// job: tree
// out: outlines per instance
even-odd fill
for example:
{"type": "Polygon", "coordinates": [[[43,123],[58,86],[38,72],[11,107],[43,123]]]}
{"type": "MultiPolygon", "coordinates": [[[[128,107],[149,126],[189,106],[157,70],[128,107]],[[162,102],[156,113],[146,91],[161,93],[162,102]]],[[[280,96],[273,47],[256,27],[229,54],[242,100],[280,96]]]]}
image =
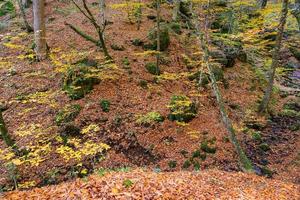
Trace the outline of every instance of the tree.
{"type": "Polygon", "coordinates": [[[24,24],[27,32],[29,33],[33,31],[32,27],[30,26],[27,20],[25,9],[25,5],[21,0],[17,0],[18,5],[21,13],[21,15],[23,19],[24,24]]]}
{"type": "MultiPolygon", "coordinates": [[[[208,70],[212,85],[213,91],[216,97],[216,98],[222,118],[222,120],[226,128],[229,135],[229,138],[235,149],[239,158],[239,162],[242,169],[246,172],[253,172],[254,170],[253,166],[251,162],[244,152],[237,139],[235,131],[226,111],[222,95],[217,84],[217,82],[215,76],[213,72],[212,66],[210,62],[209,39],[209,34],[208,30],[209,26],[209,19],[206,15],[205,20],[205,24],[201,31],[200,24],[198,18],[196,18],[194,12],[191,10],[195,27],[196,29],[196,33],[200,46],[204,53],[203,58],[204,63],[208,70]]],[[[192,5],[191,8],[192,10],[192,5]]]]}
{"type": "Polygon", "coordinates": [[[16,147],[15,142],[13,140],[10,136],[7,129],[6,125],[3,118],[2,111],[0,108],[0,130],[1,136],[3,140],[8,147],[12,147],[14,150],[16,147]]]}
{"type": "Polygon", "coordinates": [[[161,34],[160,27],[160,15],[161,7],[160,9],[161,1],[162,0],[156,0],[156,4],[157,20],[156,18],[157,22],[157,46],[156,63],[156,71],[157,69],[156,74],[160,73],[159,72],[160,56],[160,49],[161,51],[160,44],[160,32],[161,34]]]}
{"type": "Polygon", "coordinates": [[[87,34],[75,26],[66,22],[65,24],[82,37],[87,40],[93,43],[102,48],[104,55],[107,60],[111,60],[112,58],[108,52],[105,41],[104,37],[105,27],[106,29],[105,9],[105,2],[104,0],[100,0],[99,5],[100,3],[100,12],[104,12],[105,13],[100,13],[100,20],[97,21],[96,19],[87,5],[87,4],[86,0],[81,0],[82,4],[82,6],[75,1],[76,0],[71,0],[73,3],[78,9],[90,22],[94,27],[98,35],[98,40],[87,34]]]}
{"type": "Polygon", "coordinates": [[[33,0],[33,6],[34,26],[35,46],[35,50],[37,58],[40,61],[46,58],[47,56],[47,49],[46,36],[45,17],[45,0],[33,0]]]}
{"type": "Polygon", "coordinates": [[[272,57],[272,63],[270,67],[268,84],[263,98],[261,103],[259,107],[259,111],[260,113],[265,112],[268,106],[269,102],[271,98],[274,82],[275,75],[276,69],[279,63],[279,55],[281,47],[283,35],[284,30],[286,22],[288,11],[288,5],[289,1],[287,0],[283,0],[282,5],[281,17],[280,19],[277,36],[276,39],[276,43],[274,51],[272,57]]]}
{"type": "Polygon", "coordinates": [[[293,14],[296,19],[298,23],[299,30],[300,32],[300,0],[295,0],[295,3],[291,13],[293,14]]]}

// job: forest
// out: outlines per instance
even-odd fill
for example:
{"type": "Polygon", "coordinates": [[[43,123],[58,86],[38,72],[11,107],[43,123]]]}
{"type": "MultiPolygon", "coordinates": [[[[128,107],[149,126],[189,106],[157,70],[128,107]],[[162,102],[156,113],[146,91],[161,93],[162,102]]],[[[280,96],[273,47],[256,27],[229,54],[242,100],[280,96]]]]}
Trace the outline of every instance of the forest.
{"type": "Polygon", "coordinates": [[[0,199],[159,199],[279,199],[300,200],[300,0],[0,0],[0,199]]]}

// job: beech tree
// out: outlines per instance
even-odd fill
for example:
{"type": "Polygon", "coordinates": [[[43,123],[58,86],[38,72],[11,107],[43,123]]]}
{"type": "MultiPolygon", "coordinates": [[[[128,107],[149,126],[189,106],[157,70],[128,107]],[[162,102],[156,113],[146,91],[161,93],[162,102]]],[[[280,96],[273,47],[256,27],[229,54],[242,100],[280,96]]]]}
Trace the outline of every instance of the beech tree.
{"type": "Polygon", "coordinates": [[[270,101],[274,84],[275,73],[279,63],[280,51],[282,42],[283,34],[286,22],[288,11],[288,5],[289,1],[287,0],[283,0],[282,5],[281,17],[280,19],[277,36],[276,39],[276,43],[272,58],[272,63],[270,67],[268,84],[263,98],[261,103],[259,107],[259,112],[265,112],[267,108],[270,101]]]}
{"type": "Polygon", "coordinates": [[[98,39],[95,39],[94,37],[87,34],[79,28],[73,25],[66,22],[65,24],[82,37],[87,40],[93,43],[102,48],[104,55],[107,60],[111,60],[112,58],[109,53],[105,42],[104,33],[106,28],[105,9],[105,0],[100,0],[99,4],[100,6],[100,20],[97,20],[96,18],[88,6],[86,0],[81,0],[82,4],[83,5],[78,4],[75,0],[72,0],[73,3],[78,9],[89,21],[92,24],[96,31],[98,35],[98,39]]]}
{"type": "MultiPolygon", "coordinates": [[[[208,31],[209,25],[209,17],[205,15],[205,22],[201,29],[200,26],[199,20],[195,13],[191,10],[192,14],[193,22],[196,29],[196,33],[199,43],[200,47],[203,51],[204,55],[203,56],[204,65],[207,67],[212,86],[213,91],[216,97],[216,98],[219,108],[221,114],[222,120],[227,130],[229,137],[230,140],[233,145],[238,156],[240,165],[242,169],[246,172],[253,172],[254,170],[253,166],[251,162],[243,150],[238,140],[237,141],[235,130],[229,117],[228,116],[223,99],[222,95],[219,89],[215,76],[213,72],[212,64],[210,62],[210,56],[209,46],[210,36],[208,31]]],[[[190,8],[192,9],[192,4],[190,8]]]]}
{"type": "Polygon", "coordinates": [[[36,55],[38,60],[42,60],[46,58],[47,54],[46,32],[45,21],[45,0],[33,0],[33,7],[34,25],[34,29],[35,45],[35,49],[36,55]]]}

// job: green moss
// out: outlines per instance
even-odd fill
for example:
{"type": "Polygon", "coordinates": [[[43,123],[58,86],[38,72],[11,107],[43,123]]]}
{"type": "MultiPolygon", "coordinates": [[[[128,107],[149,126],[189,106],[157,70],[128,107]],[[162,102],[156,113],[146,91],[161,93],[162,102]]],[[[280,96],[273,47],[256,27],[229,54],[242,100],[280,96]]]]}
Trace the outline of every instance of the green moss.
{"type": "Polygon", "coordinates": [[[13,2],[9,0],[10,1],[3,2],[5,3],[1,2],[0,7],[0,16],[3,16],[7,14],[13,14],[15,12],[15,8],[13,2]]]}
{"type": "Polygon", "coordinates": [[[71,99],[75,100],[83,98],[84,96],[92,90],[94,85],[99,83],[101,81],[96,77],[94,76],[90,68],[91,67],[83,66],[73,66],[69,68],[64,76],[63,80],[64,84],[63,85],[63,89],[71,99]]]}
{"type": "Polygon", "coordinates": [[[81,106],[76,104],[72,105],[68,105],[66,106],[61,110],[59,111],[55,118],[55,121],[57,125],[60,125],[68,123],[72,121],[77,117],[81,110],[81,106]]]}
{"type": "Polygon", "coordinates": [[[188,169],[191,165],[192,164],[190,160],[186,160],[183,164],[182,168],[184,169],[188,169]]]}
{"type": "Polygon", "coordinates": [[[267,143],[263,143],[259,145],[259,147],[262,151],[266,151],[265,152],[270,150],[270,148],[268,144],[267,143]]]}
{"type": "Polygon", "coordinates": [[[212,140],[208,140],[206,139],[202,141],[200,146],[201,150],[207,153],[214,154],[216,153],[216,146],[215,148],[214,143],[212,140]]]}
{"type": "Polygon", "coordinates": [[[184,122],[188,122],[192,120],[197,114],[197,110],[194,102],[193,102],[186,96],[179,96],[175,95],[173,96],[172,96],[170,104],[169,103],[168,107],[170,110],[169,119],[173,121],[184,122]]]}
{"type": "Polygon", "coordinates": [[[148,82],[145,80],[140,80],[139,82],[139,86],[143,88],[144,89],[148,89],[148,82]]]}
{"type": "Polygon", "coordinates": [[[177,34],[181,34],[182,33],[181,29],[181,25],[179,23],[173,22],[171,23],[169,24],[171,25],[169,25],[172,30],[177,34]]]}
{"type": "Polygon", "coordinates": [[[253,140],[260,142],[262,139],[261,132],[257,131],[254,131],[254,133],[253,131],[251,135],[253,140]]]}
{"type": "Polygon", "coordinates": [[[154,111],[152,112],[150,112],[145,115],[138,115],[137,118],[136,122],[141,125],[148,126],[155,123],[162,122],[164,121],[164,117],[158,112],[154,111]]]}
{"type": "Polygon", "coordinates": [[[201,169],[201,165],[198,161],[194,161],[193,164],[194,169],[195,171],[199,171],[201,169]]]}
{"type": "Polygon", "coordinates": [[[160,73],[161,73],[159,68],[155,63],[149,62],[151,63],[147,63],[145,66],[145,67],[150,74],[156,75],[160,75],[160,73]]]}
{"type": "Polygon", "coordinates": [[[111,103],[109,102],[111,101],[107,100],[103,99],[104,100],[100,100],[100,103],[99,101],[102,111],[105,112],[109,112],[111,103]]]}
{"type": "Polygon", "coordinates": [[[169,168],[173,169],[174,168],[177,166],[177,161],[171,160],[173,161],[169,161],[168,164],[169,168]]]}
{"type": "Polygon", "coordinates": [[[134,182],[129,179],[127,179],[123,181],[123,185],[125,188],[129,188],[133,186],[134,183],[132,183],[134,182]]]}

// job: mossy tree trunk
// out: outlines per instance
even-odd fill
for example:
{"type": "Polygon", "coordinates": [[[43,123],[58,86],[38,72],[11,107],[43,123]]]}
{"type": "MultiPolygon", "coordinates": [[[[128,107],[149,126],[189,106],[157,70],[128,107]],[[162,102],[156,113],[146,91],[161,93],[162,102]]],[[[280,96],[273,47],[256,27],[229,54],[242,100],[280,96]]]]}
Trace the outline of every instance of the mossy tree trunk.
{"type": "Polygon", "coordinates": [[[161,32],[160,27],[160,17],[161,7],[160,9],[161,4],[161,0],[156,0],[156,4],[157,20],[156,18],[157,22],[157,46],[156,63],[156,74],[159,74],[159,70],[160,58],[160,49],[161,51],[160,44],[160,36],[161,32]]]}
{"type": "Polygon", "coordinates": [[[12,148],[15,149],[16,149],[16,147],[15,143],[11,137],[10,136],[7,129],[6,125],[4,121],[3,116],[1,109],[0,110],[0,130],[1,136],[3,140],[7,146],[12,148]]]}
{"type": "Polygon", "coordinates": [[[270,67],[269,74],[269,78],[267,87],[263,98],[261,103],[259,107],[259,112],[261,113],[266,111],[270,101],[273,89],[275,76],[276,69],[279,64],[280,51],[282,43],[283,34],[288,12],[288,5],[289,1],[287,0],[283,0],[282,4],[282,8],[280,21],[278,29],[278,31],[276,39],[276,43],[272,58],[272,63],[270,67]]]}
{"type": "MultiPolygon", "coordinates": [[[[208,32],[209,24],[209,17],[205,15],[205,24],[203,30],[204,31],[201,31],[200,24],[198,17],[196,17],[194,12],[191,10],[193,17],[194,24],[196,28],[196,33],[199,41],[200,47],[203,51],[204,53],[203,60],[208,70],[210,77],[214,94],[215,94],[222,118],[222,120],[227,130],[229,137],[230,140],[233,145],[238,156],[240,165],[244,172],[254,172],[254,170],[253,166],[251,162],[244,152],[237,139],[235,131],[226,111],[222,95],[218,87],[216,79],[210,62],[209,41],[209,30],[208,32]]],[[[191,8],[192,10],[192,5],[191,8]]]]}

